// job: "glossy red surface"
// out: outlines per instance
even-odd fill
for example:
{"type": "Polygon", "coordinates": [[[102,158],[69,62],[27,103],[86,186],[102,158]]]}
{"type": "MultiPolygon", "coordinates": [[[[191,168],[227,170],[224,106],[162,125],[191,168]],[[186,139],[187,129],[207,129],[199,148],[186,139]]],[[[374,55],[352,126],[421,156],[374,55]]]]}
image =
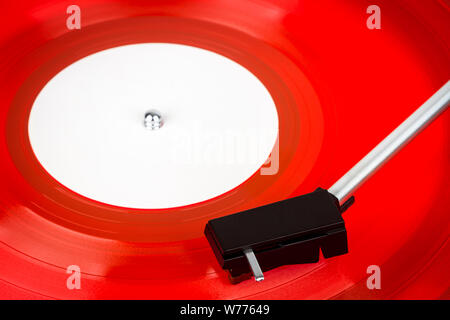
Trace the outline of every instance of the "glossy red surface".
{"type": "Polygon", "coordinates": [[[267,272],[264,283],[246,282],[232,286],[216,261],[203,235],[203,227],[208,219],[311,191],[318,186],[327,188],[450,78],[450,11],[447,1],[377,1],[382,13],[382,30],[368,30],[366,8],[372,3],[364,0],[282,1],[255,0],[243,1],[98,1],[78,0],[82,15],[82,30],[68,31],[65,25],[67,2],[45,0],[2,3],[0,7],[0,131],[0,298],[102,299],[107,298],[197,299],[434,298],[447,297],[450,280],[449,211],[450,205],[449,168],[450,114],[448,110],[355,194],[357,203],[344,215],[349,235],[349,254],[310,265],[287,266],[267,272]],[[71,192],[48,175],[35,158],[29,144],[27,128],[28,115],[35,97],[48,80],[67,65],[89,54],[115,46],[141,42],[169,42],[193,45],[220,53],[247,67],[265,84],[276,102],[280,121],[280,171],[272,177],[256,174],[236,189],[209,201],[185,207],[163,210],[137,210],[115,207],[93,201],[71,192]],[[382,290],[367,290],[367,267],[374,263],[382,268],[382,290]],[[81,290],[67,290],[68,265],[79,265],[83,274],[81,290]]]}

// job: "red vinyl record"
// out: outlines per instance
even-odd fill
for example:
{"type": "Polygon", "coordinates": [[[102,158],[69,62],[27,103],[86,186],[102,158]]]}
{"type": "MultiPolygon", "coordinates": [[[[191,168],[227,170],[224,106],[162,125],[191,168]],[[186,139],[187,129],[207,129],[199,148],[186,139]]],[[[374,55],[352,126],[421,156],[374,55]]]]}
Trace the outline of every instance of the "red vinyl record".
{"type": "MultiPolygon", "coordinates": [[[[312,264],[283,266],[267,272],[265,281],[257,283],[250,279],[234,286],[217,262],[203,234],[207,220],[310,192],[319,187],[328,188],[448,80],[450,73],[450,3],[445,0],[424,1],[380,0],[376,4],[381,10],[381,30],[367,27],[369,1],[255,0],[250,1],[190,0],[168,1],[78,0],[76,4],[81,10],[81,29],[68,30],[68,2],[56,0],[24,1],[1,3],[0,54],[0,177],[0,297],[10,299],[384,299],[449,298],[450,275],[449,216],[450,112],[444,113],[355,193],[356,203],[344,214],[348,235],[349,253],[312,264]],[[106,49],[141,43],[180,44],[208,50],[230,59],[249,70],[264,86],[272,97],[278,116],[278,168],[274,175],[261,175],[259,170],[239,185],[224,193],[197,203],[164,209],[147,209],[118,206],[91,199],[63,185],[48,172],[37,159],[30,142],[29,119],[33,104],[43,87],[63,69],[83,58],[106,49]],[[368,290],[368,266],[379,265],[381,272],[381,290],[368,290]],[[67,284],[69,266],[78,266],[81,272],[81,289],[69,290],[67,284]]],[[[195,181],[188,188],[196,188],[195,181]]]]}

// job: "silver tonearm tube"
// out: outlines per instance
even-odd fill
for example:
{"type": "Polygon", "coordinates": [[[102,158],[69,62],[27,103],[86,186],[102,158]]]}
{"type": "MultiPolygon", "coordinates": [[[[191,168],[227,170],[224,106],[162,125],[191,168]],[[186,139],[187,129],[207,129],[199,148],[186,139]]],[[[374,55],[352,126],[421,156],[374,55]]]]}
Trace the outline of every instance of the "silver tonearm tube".
{"type": "Polygon", "coordinates": [[[338,199],[341,204],[345,202],[361,184],[373,174],[386,162],[436,118],[448,108],[450,100],[450,81],[449,81],[401,124],[393,131],[371,151],[334,184],[327,190],[338,199]]]}

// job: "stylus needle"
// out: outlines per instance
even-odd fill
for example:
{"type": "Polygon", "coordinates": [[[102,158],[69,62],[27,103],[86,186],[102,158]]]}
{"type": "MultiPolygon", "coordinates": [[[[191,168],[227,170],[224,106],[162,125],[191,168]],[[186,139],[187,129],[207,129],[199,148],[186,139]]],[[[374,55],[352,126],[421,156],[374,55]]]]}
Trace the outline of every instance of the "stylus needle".
{"type": "Polygon", "coordinates": [[[264,276],[260,266],[252,249],[246,249],[245,248],[244,253],[247,259],[253,274],[256,281],[260,281],[264,280],[264,276]]]}

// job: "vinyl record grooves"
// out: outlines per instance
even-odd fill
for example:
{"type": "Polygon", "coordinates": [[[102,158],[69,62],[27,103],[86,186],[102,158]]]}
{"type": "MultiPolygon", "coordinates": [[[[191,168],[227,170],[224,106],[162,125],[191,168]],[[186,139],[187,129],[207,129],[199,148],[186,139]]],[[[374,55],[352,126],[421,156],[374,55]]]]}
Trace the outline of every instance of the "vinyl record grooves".
{"type": "Polygon", "coordinates": [[[233,286],[218,264],[202,232],[208,220],[312,191],[318,186],[329,186],[448,80],[450,67],[449,5],[444,1],[377,1],[383,11],[382,30],[369,30],[365,25],[367,1],[238,1],[117,1],[81,0],[77,3],[82,9],[82,29],[68,30],[65,23],[67,3],[55,0],[41,1],[37,4],[29,0],[1,5],[2,25],[0,32],[0,203],[0,294],[3,298],[49,299],[295,299],[448,298],[450,257],[448,211],[450,207],[449,168],[450,113],[446,112],[359,190],[354,208],[345,213],[349,250],[347,255],[321,260],[316,264],[284,266],[266,273],[266,280],[256,284],[250,280],[233,286]],[[63,69],[81,59],[103,50],[140,43],[180,44],[211,51],[238,63],[257,77],[271,95],[278,114],[278,144],[271,153],[277,152],[278,162],[267,164],[232,190],[205,201],[166,209],[137,209],[115,206],[87,198],[67,188],[51,176],[36,158],[30,143],[28,121],[34,101],[46,84],[63,69]],[[379,265],[383,273],[382,290],[367,290],[367,267],[371,265],[379,265]],[[67,267],[77,265],[82,273],[82,289],[67,290],[67,267]],[[271,174],[261,174],[261,170],[269,170],[273,164],[277,167],[271,174]]]}

